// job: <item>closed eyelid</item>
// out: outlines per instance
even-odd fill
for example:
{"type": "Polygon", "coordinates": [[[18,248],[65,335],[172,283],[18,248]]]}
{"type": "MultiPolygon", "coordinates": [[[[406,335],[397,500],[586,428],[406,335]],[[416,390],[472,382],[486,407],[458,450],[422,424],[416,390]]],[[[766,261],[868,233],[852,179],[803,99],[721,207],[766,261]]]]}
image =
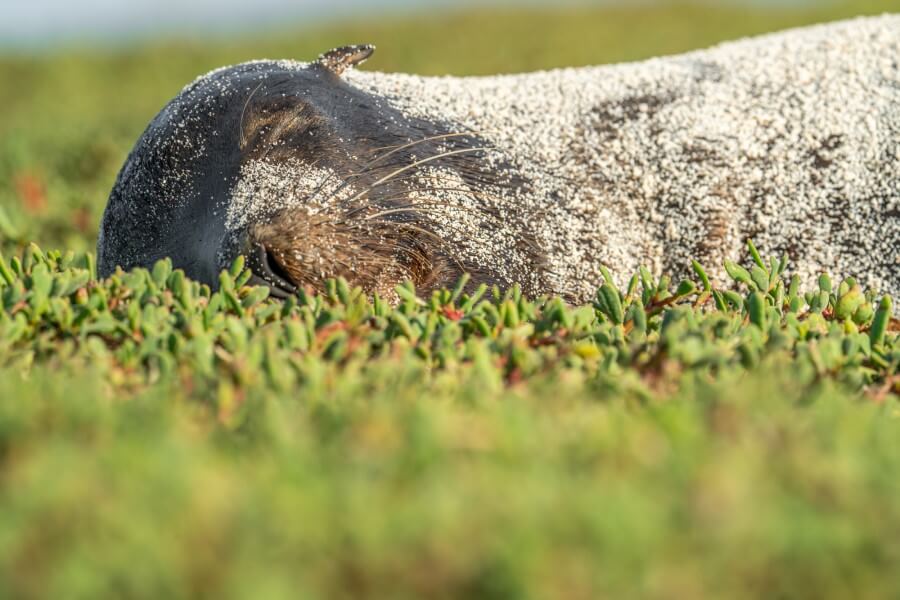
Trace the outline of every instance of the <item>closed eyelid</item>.
{"type": "Polygon", "coordinates": [[[317,115],[307,106],[286,106],[282,104],[273,106],[261,107],[252,110],[245,120],[240,138],[240,149],[252,148],[255,154],[265,153],[266,147],[274,146],[278,141],[302,134],[324,122],[322,118],[317,115]]]}

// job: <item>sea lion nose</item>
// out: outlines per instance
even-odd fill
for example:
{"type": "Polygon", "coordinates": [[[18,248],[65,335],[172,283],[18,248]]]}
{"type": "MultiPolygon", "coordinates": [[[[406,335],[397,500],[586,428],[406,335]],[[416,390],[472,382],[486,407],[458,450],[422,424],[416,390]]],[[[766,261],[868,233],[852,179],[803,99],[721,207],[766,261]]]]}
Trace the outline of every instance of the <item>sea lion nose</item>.
{"type": "Polygon", "coordinates": [[[247,267],[251,270],[252,275],[248,283],[269,287],[271,296],[281,299],[285,299],[295,294],[298,289],[293,283],[277,272],[280,270],[264,245],[257,242],[248,245],[244,252],[247,267]]]}

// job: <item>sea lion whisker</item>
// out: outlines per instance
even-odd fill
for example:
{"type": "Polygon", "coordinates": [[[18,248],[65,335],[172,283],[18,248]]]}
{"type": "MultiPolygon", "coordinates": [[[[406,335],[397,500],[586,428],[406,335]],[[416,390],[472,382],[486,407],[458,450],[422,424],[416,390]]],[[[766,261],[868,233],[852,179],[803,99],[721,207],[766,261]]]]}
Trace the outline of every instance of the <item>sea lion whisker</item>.
{"type": "MultiPolygon", "coordinates": [[[[483,190],[472,189],[471,187],[464,188],[456,187],[427,187],[414,190],[412,193],[453,192],[459,192],[483,200],[491,200],[500,205],[505,199],[503,196],[483,190]]],[[[540,218],[547,214],[547,207],[533,207],[533,216],[540,218]]],[[[454,204],[444,201],[444,204],[434,204],[438,206],[445,206],[462,209],[464,205],[458,204],[454,204]]],[[[485,213],[496,208],[492,202],[488,207],[478,206],[485,213]]],[[[490,213],[492,217],[496,217],[497,215],[490,213]]],[[[434,202],[439,202],[436,198],[434,202]]]]}
{"type": "MultiPolygon", "coordinates": [[[[391,183],[397,184],[409,182],[414,182],[418,184],[424,181],[445,182],[459,183],[460,178],[442,174],[422,172],[416,172],[404,176],[391,179],[391,183]]],[[[496,186],[497,182],[493,180],[489,181],[485,179],[484,182],[496,186]]],[[[420,187],[419,189],[424,189],[420,187]]]]}
{"type": "Polygon", "coordinates": [[[473,130],[449,132],[449,133],[430,135],[399,145],[388,145],[372,148],[373,151],[392,149],[399,150],[404,149],[404,147],[413,146],[425,142],[455,137],[476,136],[496,131],[491,129],[473,129],[473,130]]]}
{"type": "MultiPolygon", "coordinates": [[[[500,196],[486,191],[475,190],[468,187],[431,187],[417,188],[401,194],[378,198],[383,202],[390,202],[396,200],[406,199],[410,202],[405,205],[392,205],[388,208],[413,207],[430,207],[451,208],[455,210],[468,211],[472,214],[479,214],[493,218],[497,217],[495,203],[500,203],[504,199],[500,196]],[[482,201],[493,201],[486,204],[480,204],[472,206],[457,202],[452,202],[439,196],[439,192],[450,192],[463,194],[482,201]]],[[[372,206],[362,204],[345,214],[347,216],[353,217],[372,206]]]]}
{"type": "Polygon", "coordinates": [[[405,207],[399,207],[376,212],[363,218],[363,220],[368,221],[372,220],[393,214],[423,212],[412,206],[405,207]]]}
{"type": "MultiPolygon", "coordinates": [[[[330,181],[338,177],[337,172],[332,170],[324,177],[322,181],[307,198],[307,202],[312,201],[325,187],[330,181]]],[[[337,188],[331,192],[331,196],[335,197],[350,184],[352,175],[342,179],[340,184],[338,184],[337,188]]]]}
{"type": "MultiPolygon", "coordinates": [[[[443,192],[449,192],[458,193],[484,200],[485,199],[497,201],[503,201],[502,196],[485,191],[476,190],[469,187],[453,187],[447,186],[445,187],[426,187],[413,190],[414,194],[429,194],[443,192]]],[[[436,198],[423,198],[423,200],[427,200],[437,206],[460,207],[464,206],[460,204],[451,204],[448,200],[436,198]]]]}
{"type": "MultiPolygon", "coordinates": [[[[367,221],[393,214],[397,214],[405,212],[425,214],[432,213],[439,214],[436,209],[447,208],[484,216],[492,216],[487,211],[478,209],[460,204],[451,204],[446,202],[430,201],[421,201],[418,199],[414,202],[410,202],[406,204],[392,205],[388,208],[366,215],[362,220],[367,221]]],[[[402,199],[410,197],[405,194],[383,199],[389,201],[402,199]]],[[[352,216],[359,214],[364,208],[354,209],[352,216]]]]}
{"type": "Polygon", "coordinates": [[[392,182],[400,182],[412,179],[443,181],[452,181],[456,184],[461,179],[468,184],[478,184],[496,187],[504,190],[513,188],[517,185],[515,181],[498,179],[496,171],[485,171],[483,167],[476,170],[466,168],[458,166],[454,166],[453,170],[456,177],[430,172],[416,173],[409,176],[393,179],[392,182]]]}
{"type": "MultiPolygon", "coordinates": [[[[336,195],[342,191],[355,180],[373,171],[376,164],[399,151],[410,148],[425,142],[456,137],[476,135],[474,133],[466,132],[458,132],[456,133],[444,134],[426,137],[400,146],[372,160],[357,171],[345,177],[342,183],[332,193],[336,195]]],[[[383,169],[408,166],[410,163],[399,161],[377,167],[383,169]]],[[[486,150],[491,148],[487,145],[486,147],[474,149],[461,149],[464,150],[486,150]]]]}
{"type": "Polygon", "coordinates": [[[248,97],[243,106],[239,120],[239,146],[242,150],[246,145],[247,141],[244,134],[245,113],[253,97],[265,83],[265,78],[257,85],[248,97]]]}
{"type": "Polygon", "coordinates": [[[436,233],[420,226],[405,222],[399,222],[401,223],[381,220],[374,223],[385,225],[386,226],[412,230],[432,238],[440,242],[441,245],[445,245],[446,241],[436,233]]]}
{"type": "MultiPolygon", "coordinates": [[[[409,229],[426,236],[426,237],[430,237],[438,242],[438,247],[442,249],[446,248],[448,244],[444,238],[438,234],[426,228],[408,223],[390,224],[397,226],[402,229],[409,229]]],[[[445,257],[454,262],[459,270],[460,274],[468,270],[458,258],[452,253],[446,253],[445,257]]]]}
{"type": "MultiPolygon", "coordinates": [[[[427,237],[431,238],[437,242],[437,247],[443,249],[447,247],[446,240],[437,234],[425,228],[420,227],[407,223],[400,223],[400,224],[384,221],[379,222],[385,225],[402,229],[409,229],[427,237]]],[[[427,262],[433,266],[433,262],[428,254],[418,247],[411,247],[398,243],[389,248],[392,252],[406,255],[423,262],[427,262]]],[[[459,275],[470,270],[460,260],[451,253],[443,253],[442,258],[455,264],[459,275]]],[[[449,280],[442,283],[446,285],[453,283],[449,280]]]]}
{"type": "Polygon", "coordinates": [[[446,203],[430,202],[423,203],[418,203],[394,206],[389,209],[383,210],[364,217],[363,220],[373,220],[385,216],[407,212],[415,214],[444,214],[437,209],[448,208],[452,210],[459,210],[471,214],[480,216],[495,217],[484,210],[478,210],[475,208],[462,205],[451,205],[446,203]]]}
{"type": "Polygon", "coordinates": [[[350,199],[351,202],[357,200],[378,187],[388,182],[397,175],[425,164],[451,156],[460,154],[487,150],[487,147],[476,147],[444,152],[424,159],[418,160],[394,171],[376,181],[350,199]]]}
{"type": "MultiPolygon", "coordinates": [[[[394,149],[382,155],[376,157],[364,165],[358,170],[345,177],[342,182],[333,193],[338,194],[356,179],[372,171],[374,166],[386,158],[404,149],[410,148],[423,143],[436,140],[475,135],[477,133],[467,132],[454,132],[452,133],[430,136],[398,146],[387,146],[383,148],[392,148],[394,149]]],[[[407,163],[391,163],[379,168],[387,168],[407,163]]],[[[330,177],[327,177],[323,183],[327,183],[330,177]]],[[[378,150],[380,148],[375,148],[373,152],[378,150]]]]}
{"type": "Polygon", "coordinates": [[[454,138],[481,135],[484,131],[469,131],[467,132],[456,132],[427,136],[423,138],[409,142],[399,146],[387,146],[380,148],[375,148],[374,150],[393,148],[393,149],[375,158],[363,168],[368,169],[375,164],[392,155],[402,150],[407,149],[426,142],[454,138]]]}
{"type": "MultiPolygon", "coordinates": [[[[424,177],[420,174],[416,175],[410,175],[393,179],[391,183],[403,183],[413,181],[417,183],[422,179],[425,178],[437,181],[449,181],[456,182],[456,178],[431,176],[424,177]]],[[[356,207],[348,210],[345,214],[345,218],[350,218],[371,207],[368,204],[361,202],[356,207]]],[[[429,188],[417,188],[409,192],[393,196],[382,198],[382,200],[389,201],[406,197],[411,193],[426,191],[434,188],[429,188]]],[[[501,196],[479,192],[472,191],[467,193],[477,196],[484,194],[496,200],[502,200],[501,196]]],[[[347,202],[360,200],[363,198],[352,198],[347,202]]],[[[465,188],[456,188],[457,191],[463,192],[465,188]]],[[[334,196],[339,192],[340,188],[333,193],[334,196]]],[[[372,188],[367,188],[365,192],[372,191],[372,188]]]]}

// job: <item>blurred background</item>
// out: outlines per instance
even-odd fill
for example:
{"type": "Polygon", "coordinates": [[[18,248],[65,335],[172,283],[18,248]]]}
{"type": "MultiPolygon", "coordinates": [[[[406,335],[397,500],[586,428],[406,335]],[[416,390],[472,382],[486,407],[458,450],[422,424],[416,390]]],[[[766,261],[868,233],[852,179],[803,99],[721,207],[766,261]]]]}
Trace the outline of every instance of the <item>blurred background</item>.
{"type": "Polygon", "coordinates": [[[189,81],[214,67],[256,58],[291,58],[307,60],[332,47],[353,43],[376,43],[378,50],[365,69],[433,74],[487,74],[635,60],[702,47],[733,38],[860,15],[900,11],[900,0],[710,0],[706,2],[605,0],[592,2],[537,0],[481,2],[454,0],[101,0],[1,0],[0,17],[0,251],[7,253],[32,240],[47,248],[82,250],[95,246],[97,225],[116,173],[139,134],[157,111],[189,81]]]}

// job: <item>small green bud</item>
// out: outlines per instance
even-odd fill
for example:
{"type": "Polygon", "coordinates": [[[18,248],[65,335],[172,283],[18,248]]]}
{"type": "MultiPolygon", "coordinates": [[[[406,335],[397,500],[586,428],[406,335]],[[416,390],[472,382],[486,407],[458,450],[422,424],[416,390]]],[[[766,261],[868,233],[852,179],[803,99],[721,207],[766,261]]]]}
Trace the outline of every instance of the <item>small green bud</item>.
{"type": "Polygon", "coordinates": [[[884,340],[886,332],[892,313],[892,300],[889,295],[885,295],[880,302],[879,308],[875,314],[874,320],[869,332],[871,345],[873,348],[882,344],[884,340]]]}
{"type": "Polygon", "coordinates": [[[747,306],[750,322],[762,329],[766,329],[766,310],[767,306],[764,296],[759,292],[751,292],[747,298],[747,306]]]}

